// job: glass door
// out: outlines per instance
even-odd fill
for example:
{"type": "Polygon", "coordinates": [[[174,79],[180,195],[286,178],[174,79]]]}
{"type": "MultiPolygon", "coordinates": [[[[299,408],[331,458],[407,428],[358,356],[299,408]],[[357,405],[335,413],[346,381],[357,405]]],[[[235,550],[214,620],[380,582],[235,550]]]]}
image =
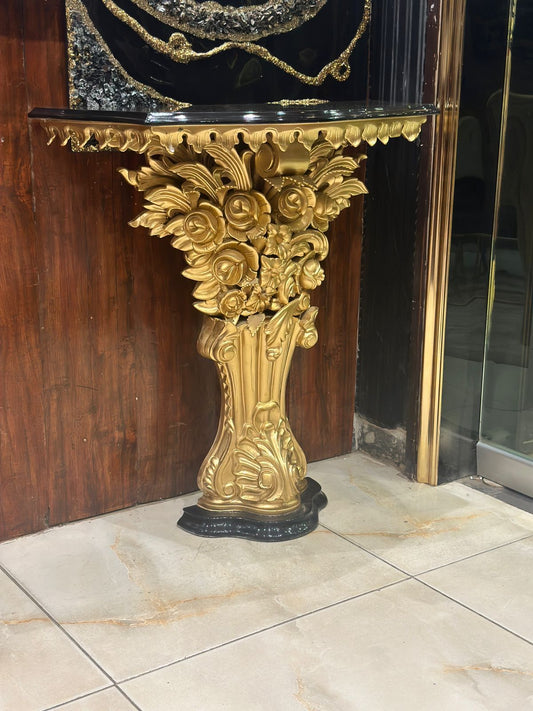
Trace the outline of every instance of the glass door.
{"type": "Polygon", "coordinates": [[[493,96],[494,107],[503,104],[498,181],[492,247],[480,424],[480,440],[477,446],[478,474],[533,497],[533,8],[528,0],[515,0],[510,31],[506,81],[502,94],[493,96]]]}

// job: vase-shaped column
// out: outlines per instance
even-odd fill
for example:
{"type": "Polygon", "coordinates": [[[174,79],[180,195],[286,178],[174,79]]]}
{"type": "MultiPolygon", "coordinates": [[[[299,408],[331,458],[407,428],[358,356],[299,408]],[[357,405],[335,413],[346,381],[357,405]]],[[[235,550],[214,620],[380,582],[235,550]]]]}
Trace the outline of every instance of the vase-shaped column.
{"type": "Polygon", "coordinates": [[[199,354],[216,361],[222,393],[221,414],[216,438],[199,472],[198,483],[203,495],[198,505],[212,511],[241,511],[272,515],[285,514],[296,510],[300,506],[302,494],[307,487],[305,457],[291,430],[285,408],[286,381],[296,345],[310,347],[318,340],[315,326],[316,308],[306,308],[300,299],[274,317],[252,316],[236,325],[220,319],[206,317],[198,342],[199,354]],[[303,308],[305,313],[300,317],[293,315],[303,308]]]}

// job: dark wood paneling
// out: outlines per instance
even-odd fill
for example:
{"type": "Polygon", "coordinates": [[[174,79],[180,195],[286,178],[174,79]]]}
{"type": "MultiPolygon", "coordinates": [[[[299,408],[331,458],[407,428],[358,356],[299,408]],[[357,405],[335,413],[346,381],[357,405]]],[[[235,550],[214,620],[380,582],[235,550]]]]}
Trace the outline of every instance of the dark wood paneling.
{"type": "MultiPolygon", "coordinates": [[[[0,540],[52,525],[196,489],[196,472],[213,439],[218,419],[219,393],[214,365],[197,354],[196,341],[202,318],[192,307],[192,283],[180,276],[184,259],[167,241],[155,239],[126,225],[140,210],[141,198],[116,175],[118,166],[135,167],[142,159],[133,154],[77,154],[55,145],[48,147],[38,124],[28,129],[27,111],[35,106],[67,105],[63,1],[6,0],[2,7],[0,68],[7,79],[0,87],[2,142],[0,233],[0,356],[0,540]]],[[[327,283],[318,292],[320,342],[314,349],[296,354],[288,402],[294,430],[311,460],[351,450],[357,326],[361,199],[341,215],[331,234],[331,254],[326,263],[327,283]]]]}
{"type": "Polygon", "coordinates": [[[181,254],[172,249],[168,241],[149,238],[144,230],[135,230],[133,251],[135,282],[132,300],[136,326],[138,459],[139,473],[139,500],[146,501],[170,496],[195,489],[197,471],[214,438],[219,411],[219,394],[214,364],[200,357],[196,350],[196,340],[200,329],[202,316],[192,308],[191,292],[194,284],[179,275],[185,265],[181,254]]]}
{"type": "MultiPolygon", "coordinates": [[[[319,307],[317,322],[319,337],[318,344],[309,350],[297,349],[289,377],[288,410],[292,428],[309,461],[317,460],[346,453],[352,449],[358,333],[363,196],[352,199],[352,205],[340,214],[329,230],[330,251],[324,266],[326,274],[326,281],[313,295],[313,304],[319,307]]],[[[360,168],[359,177],[364,180],[364,169],[360,168]]]]}
{"type": "Polygon", "coordinates": [[[385,146],[376,144],[369,153],[367,168],[367,182],[370,192],[366,200],[361,286],[360,337],[358,373],[357,408],[361,415],[382,427],[393,428],[405,425],[405,414],[407,399],[407,381],[413,287],[413,262],[416,221],[417,183],[419,151],[417,143],[411,144],[404,140],[394,140],[385,146]]]}
{"type": "MultiPolygon", "coordinates": [[[[362,416],[385,428],[405,427],[407,419],[406,406],[411,393],[408,382],[414,285],[414,254],[416,245],[419,154],[420,141],[410,144],[402,139],[390,141],[387,146],[377,145],[370,150],[367,171],[367,182],[370,193],[366,201],[362,266],[360,322],[360,344],[357,389],[357,410],[362,416]]],[[[427,4],[418,0],[382,0],[374,11],[371,35],[369,93],[371,98],[385,102],[418,102],[422,100],[425,60],[425,38],[427,15],[427,4]]]]}
{"type": "MultiPolygon", "coordinates": [[[[113,155],[73,154],[57,146],[47,147],[39,127],[35,126],[32,135],[33,172],[37,227],[39,236],[41,342],[44,383],[50,525],[135,503],[135,439],[130,435],[135,429],[135,409],[130,365],[133,359],[132,329],[128,300],[131,283],[123,205],[115,199],[116,168],[113,155]]],[[[28,109],[36,105],[65,106],[66,89],[63,3],[57,1],[44,4],[26,3],[25,26],[28,109]]]]}
{"type": "Polygon", "coordinates": [[[41,396],[42,390],[41,360],[39,354],[38,294],[39,276],[36,266],[36,236],[32,207],[30,150],[26,116],[26,96],[24,70],[23,20],[21,3],[11,2],[2,7],[0,34],[0,67],[5,68],[0,83],[0,356],[0,539],[45,527],[47,523],[46,469],[44,449],[44,422],[41,396]]]}

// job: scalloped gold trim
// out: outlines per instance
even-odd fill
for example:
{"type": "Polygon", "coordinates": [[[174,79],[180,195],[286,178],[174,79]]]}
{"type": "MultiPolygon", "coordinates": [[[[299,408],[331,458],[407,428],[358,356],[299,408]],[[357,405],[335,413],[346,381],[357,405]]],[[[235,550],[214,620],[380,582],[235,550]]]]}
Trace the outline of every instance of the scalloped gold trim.
{"type": "Polygon", "coordinates": [[[171,156],[184,140],[198,152],[214,142],[230,148],[238,144],[241,139],[256,152],[262,143],[273,142],[284,151],[296,140],[309,149],[322,136],[336,148],[345,145],[358,146],[362,141],[372,145],[379,141],[385,144],[392,138],[403,136],[410,141],[415,140],[427,119],[427,115],[377,119],[363,119],[306,124],[302,123],[273,125],[267,124],[256,124],[245,126],[241,124],[201,125],[189,125],[185,126],[169,125],[164,126],[78,121],[67,121],[63,119],[41,119],[41,124],[47,133],[50,144],[57,138],[63,146],[70,142],[74,150],[88,150],[91,143],[93,150],[115,149],[124,152],[129,150],[139,153],[144,153],[153,148],[161,149],[171,156]]]}

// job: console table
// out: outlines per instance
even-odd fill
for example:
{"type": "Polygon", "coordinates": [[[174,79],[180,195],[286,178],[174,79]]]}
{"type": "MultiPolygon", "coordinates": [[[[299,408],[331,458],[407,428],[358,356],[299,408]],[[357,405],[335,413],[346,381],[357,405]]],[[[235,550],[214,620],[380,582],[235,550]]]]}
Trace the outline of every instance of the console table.
{"type": "Polygon", "coordinates": [[[368,191],[354,173],[365,156],[344,156],[344,148],[402,137],[413,142],[434,107],[325,102],[310,106],[257,105],[243,106],[201,106],[170,113],[121,113],[44,109],[35,109],[29,117],[40,120],[51,144],[55,139],[77,151],[132,151],[145,156],[145,164],[137,170],[121,170],[122,177],[145,196],[144,210],[129,224],[148,229],[152,236],[168,237],[172,246],[184,252],[188,266],[183,275],[197,283],[193,290],[194,306],[205,315],[198,341],[199,354],[216,362],[222,395],[218,433],[197,477],[201,496],[196,506],[186,507],[178,526],[202,536],[236,536],[268,541],[285,540],[303,535],[317,527],[319,510],[328,502],[319,484],[306,476],[306,457],[292,434],[285,410],[285,386],[295,347],[311,348],[317,341],[316,308],[311,305],[310,294],[324,279],[322,263],[328,252],[327,228],[354,196],[368,191]]]}

